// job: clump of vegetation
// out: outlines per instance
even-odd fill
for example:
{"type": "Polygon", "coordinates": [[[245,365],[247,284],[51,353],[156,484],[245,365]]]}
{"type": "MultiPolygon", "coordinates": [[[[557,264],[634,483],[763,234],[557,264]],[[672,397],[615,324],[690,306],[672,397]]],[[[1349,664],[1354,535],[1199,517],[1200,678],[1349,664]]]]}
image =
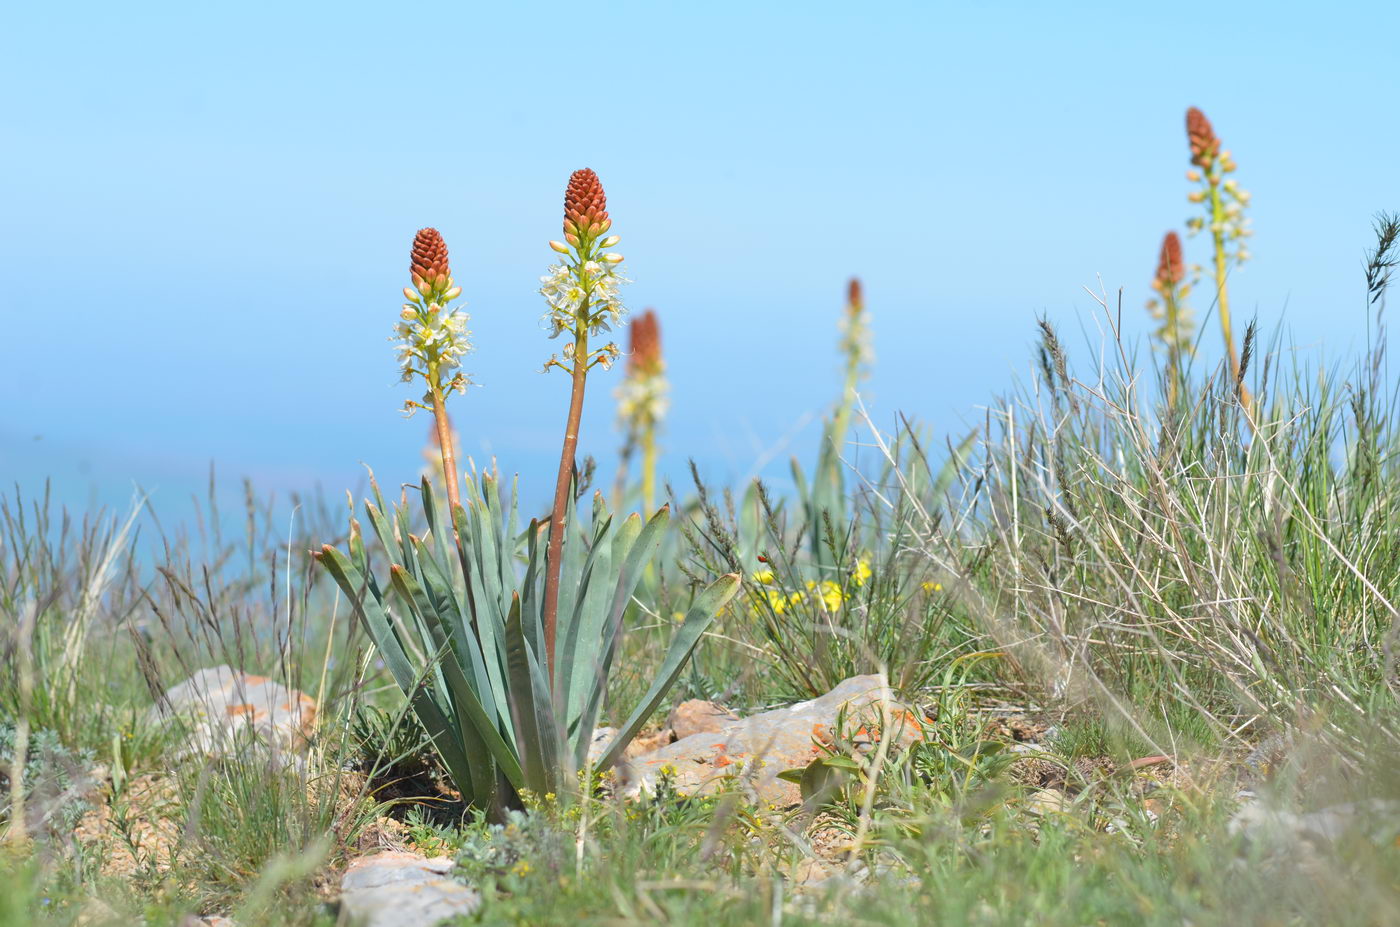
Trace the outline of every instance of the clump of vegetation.
{"type": "MultiPolygon", "coordinates": [[[[670,518],[665,507],[645,522],[635,514],[619,525],[596,494],[589,523],[578,518],[574,461],[588,371],[618,357],[616,344],[590,348],[590,339],[618,324],[624,310],[618,294],[622,256],[607,250],[616,245],[601,183],[590,169],[571,176],[564,203],[564,242],[551,242],[552,249],[566,257],[542,280],[552,334],[573,339],[547,365],[570,373],[572,388],[554,505],[548,528],[533,520],[520,540],[514,496],[503,508],[494,477],[484,473],[470,484],[466,508],[450,482],[447,512],[441,512],[428,479],[420,485],[426,534],[413,534],[406,504],[394,510],[392,526],[379,493],[364,510],[391,562],[387,584],[376,580],[357,522],[353,522],[348,556],[326,544],[316,556],[332,573],[383,656],[466,801],[495,815],[519,806],[525,793],[572,796],[593,762],[589,752],[632,596],[670,518]]],[[[429,283],[419,271],[421,231],[414,250],[414,284],[426,308],[405,307],[403,315],[429,319],[403,336],[421,346],[400,355],[405,379],[423,378],[439,422],[445,422],[442,399],[463,376],[439,358],[463,354],[462,327],[446,322],[441,305],[461,292],[452,283],[445,246],[433,232],[429,283]]],[[[647,691],[596,763],[610,768],[669,691],[705,629],[738,588],[737,575],[720,576],[694,599],[647,691]]],[[[449,433],[440,425],[444,472],[452,468],[449,433]]]]}
{"type": "MultiPolygon", "coordinates": [[[[592,468],[576,459],[587,381],[623,355],[610,338],[624,321],[622,261],[600,178],[577,170],[566,185],[560,258],[542,279],[546,326],[565,346],[545,364],[570,376],[559,470],[549,509],[531,519],[494,471],[458,461],[447,402],[472,384],[461,364],[474,348],[442,234],[419,230],[394,336],[403,378],[424,388],[406,407],[433,415],[432,471],[390,506],[372,476],[362,524],[298,499],[299,522],[285,535],[249,489],[244,543],[226,542],[214,507],[198,536],[178,535],[137,553],[136,519],[51,520],[47,502],[1,501],[0,629],[0,924],[184,923],[187,915],[232,914],[240,923],[332,924],[338,872],[350,858],[385,846],[450,857],[482,896],[481,923],[1205,923],[1388,923],[1400,919],[1400,718],[1396,698],[1400,571],[1400,410],[1385,379],[1384,305],[1400,241],[1400,217],[1380,216],[1366,261],[1364,307],[1376,337],[1354,367],[1305,370],[1249,325],[1235,353],[1226,272],[1245,258],[1245,194],[1210,122],[1193,108],[1187,118],[1198,232],[1210,228],[1225,361],[1215,370],[1194,359],[1190,267],[1175,232],[1163,237],[1153,286],[1158,352],[1144,365],[1105,294],[1098,296],[1108,335],[1088,370],[1047,318],[1040,321],[1037,375],[990,404],[978,429],[941,440],[906,418],[886,432],[864,416],[858,389],[872,362],[864,289],[852,279],[841,324],[842,381],[810,470],[794,463],[792,493],[756,481],[734,493],[695,479],[695,494],[654,511],[659,433],[668,386],[655,314],[633,320],[619,415],[626,438],[614,506],[586,492],[592,468]],[[813,727],[810,752],[776,779],[799,799],[762,798],[737,774],[695,792],[671,764],[638,789],[619,761],[668,704],[697,693],[744,707],[803,700],[870,672],[907,707],[813,727]],[[320,709],[293,761],[252,751],[215,756],[157,709],[173,681],[218,663],[266,676],[311,695],[320,709]],[[857,467],[848,451],[857,433],[877,459],[857,467]]],[[[651,728],[652,748],[680,732],[651,728]]]]}

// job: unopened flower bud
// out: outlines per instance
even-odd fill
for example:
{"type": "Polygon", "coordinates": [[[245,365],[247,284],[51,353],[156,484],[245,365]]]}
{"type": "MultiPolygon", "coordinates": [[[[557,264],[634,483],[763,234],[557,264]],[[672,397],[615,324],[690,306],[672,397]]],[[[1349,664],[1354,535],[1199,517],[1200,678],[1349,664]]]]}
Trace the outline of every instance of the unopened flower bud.
{"type": "Polygon", "coordinates": [[[569,247],[565,243],[551,239],[549,246],[558,253],[565,254],[569,254],[569,247]]]}
{"type": "Polygon", "coordinates": [[[403,293],[406,299],[415,304],[420,302],[420,297],[414,290],[408,287],[403,288],[403,293]]]}
{"type": "Polygon", "coordinates": [[[420,292],[425,293],[427,287],[436,281],[439,287],[443,286],[450,273],[447,248],[440,233],[435,228],[424,228],[416,234],[411,253],[411,274],[414,284],[420,292]]]}
{"type": "Polygon", "coordinates": [[[576,171],[572,174],[566,189],[564,206],[565,222],[565,231],[579,232],[587,228],[592,236],[606,229],[601,224],[607,221],[606,198],[601,182],[594,171],[586,168],[576,171]]]}
{"type": "Polygon", "coordinates": [[[599,242],[599,246],[605,249],[613,247],[620,242],[620,236],[612,235],[603,239],[599,242]]]}
{"type": "Polygon", "coordinates": [[[1185,270],[1180,240],[1176,232],[1169,232],[1164,235],[1159,254],[1159,261],[1154,280],[1154,288],[1165,290],[1181,282],[1185,274],[1185,270]]]}
{"type": "Polygon", "coordinates": [[[1213,129],[1212,125],[1202,111],[1195,107],[1190,107],[1186,115],[1186,126],[1192,163],[1201,167],[1209,167],[1220,147],[1220,142],[1213,129]]]}
{"type": "Polygon", "coordinates": [[[578,236],[572,232],[567,232],[565,237],[569,244],[577,248],[580,244],[580,240],[578,236]]]}
{"type": "Polygon", "coordinates": [[[406,304],[402,307],[401,318],[407,321],[411,321],[416,316],[416,312],[414,308],[406,304]]]}
{"type": "Polygon", "coordinates": [[[1194,203],[1200,203],[1204,201],[1205,195],[1203,191],[1194,191],[1188,194],[1188,201],[1194,203]]]}
{"type": "Polygon", "coordinates": [[[1193,169],[1186,172],[1186,178],[1192,182],[1199,182],[1201,179],[1201,173],[1193,169]]]}
{"type": "Polygon", "coordinates": [[[454,286],[445,293],[443,295],[444,301],[449,301],[457,298],[461,293],[461,286],[454,286]]]}
{"type": "Polygon", "coordinates": [[[624,259],[622,255],[615,253],[607,253],[602,256],[602,260],[608,263],[615,264],[621,263],[624,259]]]}

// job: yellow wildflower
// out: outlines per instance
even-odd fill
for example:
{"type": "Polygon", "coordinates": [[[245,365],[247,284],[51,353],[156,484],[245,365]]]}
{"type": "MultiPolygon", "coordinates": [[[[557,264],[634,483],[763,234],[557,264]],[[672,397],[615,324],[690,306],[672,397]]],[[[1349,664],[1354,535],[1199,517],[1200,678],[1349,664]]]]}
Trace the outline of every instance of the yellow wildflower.
{"type": "Polygon", "coordinates": [[[852,580],[856,586],[863,586],[866,580],[871,577],[872,571],[867,561],[863,559],[859,559],[851,576],[852,580]]]}
{"type": "Polygon", "coordinates": [[[774,582],[775,576],[772,570],[761,570],[753,574],[753,579],[760,584],[768,585],[774,582]]]}
{"type": "Polygon", "coordinates": [[[922,582],[922,588],[926,593],[941,592],[943,588],[941,584],[936,582],[922,582]]]}
{"type": "Polygon", "coordinates": [[[840,608],[844,599],[844,595],[839,585],[831,580],[824,580],[819,585],[814,581],[808,581],[807,588],[814,591],[820,598],[828,611],[835,611],[840,608]]]}

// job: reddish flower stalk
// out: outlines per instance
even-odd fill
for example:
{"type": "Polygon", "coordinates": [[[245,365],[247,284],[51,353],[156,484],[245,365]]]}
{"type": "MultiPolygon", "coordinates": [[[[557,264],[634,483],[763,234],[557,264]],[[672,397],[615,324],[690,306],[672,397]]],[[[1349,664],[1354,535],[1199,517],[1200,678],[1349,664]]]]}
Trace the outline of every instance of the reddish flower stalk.
{"type": "MultiPolygon", "coordinates": [[[[569,368],[572,382],[571,396],[550,522],[543,607],[543,627],[551,688],[556,685],[556,647],[558,607],[562,552],[583,404],[587,372],[593,361],[588,342],[591,327],[592,297],[588,296],[571,313],[571,324],[574,341],[569,368]]],[[[563,232],[568,245],[551,243],[555,250],[564,253],[572,246],[580,267],[593,260],[597,251],[615,242],[615,238],[598,241],[611,225],[606,209],[606,196],[600,180],[593,170],[585,168],[573,172],[567,186],[564,201],[563,232]]]]}
{"type": "MultiPolygon", "coordinates": [[[[1223,176],[1235,169],[1228,152],[1221,152],[1221,142],[1209,120],[1199,108],[1190,107],[1186,114],[1186,127],[1192,164],[1202,169],[1198,177],[1205,189],[1196,195],[1196,202],[1208,202],[1209,224],[1214,246],[1214,273],[1217,295],[1217,314],[1220,322],[1232,378],[1239,382],[1241,365],[1233,339],[1230,309],[1226,279],[1227,259],[1225,230],[1229,216],[1229,208],[1238,208],[1247,197],[1227,209],[1224,195],[1238,190],[1223,176]]],[[[1247,412],[1251,406],[1249,392],[1241,383],[1239,387],[1240,400],[1247,412]]]]}
{"type": "Polygon", "coordinates": [[[1183,290],[1181,286],[1186,274],[1180,238],[1175,231],[1169,231],[1164,236],[1159,254],[1159,261],[1152,287],[1161,296],[1163,327],[1159,336],[1167,351],[1166,374],[1168,405],[1175,407],[1180,388],[1183,349],[1185,341],[1181,318],[1183,290]]]}
{"type": "MultiPolygon", "coordinates": [[[[411,251],[410,272],[414,290],[405,289],[404,294],[412,302],[404,306],[404,338],[415,338],[415,325],[428,318],[428,325],[436,325],[446,312],[444,307],[461,293],[453,283],[445,241],[435,228],[423,228],[416,233],[411,251]]],[[[461,505],[451,429],[445,404],[446,396],[455,389],[461,389],[461,381],[453,380],[445,383],[444,379],[456,362],[453,356],[443,354],[438,340],[427,341],[418,333],[420,342],[408,356],[422,363],[421,368],[413,366],[411,359],[405,373],[406,380],[416,371],[426,381],[428,389],[425,398],[434,417],[448,500],[451,507],[461,505]]]]}
{"type": "Polygon", "coordinates": [[[662,353],[659,320],[654,310],[648,309],[630,324],[630,351],[628,365],[628,377],[635,387],[644,391],[637,399],[639,405],[635,408],[637,436],[642,448],[642,503],[644,512],[648,515],[654,510],[656,489],[658,405],[663,387],[661,377],[664,367],[662,353]]]}

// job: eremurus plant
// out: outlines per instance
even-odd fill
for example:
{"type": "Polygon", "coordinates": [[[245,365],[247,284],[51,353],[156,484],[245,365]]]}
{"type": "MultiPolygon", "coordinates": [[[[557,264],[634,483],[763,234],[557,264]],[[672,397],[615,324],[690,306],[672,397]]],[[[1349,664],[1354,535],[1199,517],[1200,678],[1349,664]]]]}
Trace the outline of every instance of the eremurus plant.
{"type": "Polygon", "coordinates": [[[553,334],[571,337],[560,357],[549,362],[570,372],[573,384],[555,504],[548,526],[535,521],[520,532],[514,488],[505,501],[493,473],[473,474],[459,498],[445,402],[468,384],[458,362],[469,349],[464,315],[445,308],[461,291],[453,283],[441,237],[432,229],[421,231],[414,245],[411,289],[396,332],[404,379],[422,378],[428,386],[423,400],[407,407],[430,409],[436,418],[448,499],[445,513],[427,476],[421,481],[421,533],[405,502],[389,511],[376,484],[363,509],[390,564],[386,575],[376,571],[358,521],[352,518],[348,552],[326,545],[315,555],[336,580],[431,739],[465,801],[496,814],[519,803],[523,791],[567,797],[578,792],[582,770],[610,768],[671,688],[708,625],[738,590],[739,576],[726,574],[698,592],[680,624],[652,683],[593,764],[589,752],[634,592],[664,533],[670,510],[616,520],[596,493],[587,522],[580,519],[571,485],[587,371],[609,363],[620,353],[614,344],[590,350],[589,339],[620,319],[618,256],[605,251],[612,246],[601,186],[591,171],[576,172],[566,197],[565,240],[551,245],[569,257],[543,280],[553,334]]]}
{"type": "Polygon", "coordinates": [[[447,247],[440,233],[434,228],[424,228],[417,233],[412,246],[410,272],[413,286],[403,288],[405,302],[395,332],[403,381],[423,380],[427,388],[421,401],[406,400],[405,411],[410,414],[417,409],[427,409],[433,413],[447,496],[451,505],[459,505],[460,497],[452,434],[445,406],[447,397],[456,392],[464,391],[469,381],[460,370],[460,358],[471,350],[466,313],[450,308],[448,304],[460,296],[461,288],[454,283],[449,264],[447,247]]]}
{"type": "Polygon", "coordinates": [[[1230,263],[1241,264],[1251,256],[1243,241],[1251,234],[1248,221],[1243,212],[1250,200],[1250,194],[1241,188],[1235,180],[1226,176],[1237,169],[1229,150],[1222,150],[1221,142],[1209,120],[1200,109],[1191,106],[1186,113],[1186,127],[1192,167],[1186,178],[1200,186],[1187,196],[1190,202],[1204,205],[1204,216],[1195,216],[1188,220],[1188,228],[1193,234],[1209,228],[1213,246],[1213,276],[1216,288],[1218,313],[1229,364],[1230,376],[1237,384],[1242,405],[1248,410],[1251,397],[1241,381],[1241,362],[1233,339],[1227,279],[1230,263]]]}
{"type": "Polygon", "coordinates": [[[1156,296],[1148,302],[1148,309],[1160,324],[1153,334],[1166,353],[1165,374],[1168,406],[1175,407],[1182,385],[1184,359],[1192,353],[1192,334],[1194,327],[1185,301],[1190,291],[1180,238],[1173,230],[1165,234],[1160,248],[1158,264],[1152,284],[1156,296]]]}
{"type": "Polygon", "coordinates": [[[546,317],[553,338],[564,335],[572,339],[564,345],[562,361],[557,354],[546,363],[546,369],[557,366],[571,375],[571,393],[551,515],[546,570],[544,609],[545,646],[551,675],[555,672],[561,550],[566,528],[566,510],[571,492],[587,374],[596,365],[610,366],[620,352],[614,342],[590,351],[590,336],[606,331],[619,322],[624,309],[618,294],[618,286],[626,280],[618,273],[623,256],[606,251],[621,241],[618,235],[606,235],[612,224],[607,212],[605,191],[596,173],[586,167],[572,173],[565,192],[563,230],[565,241],[550,241],[550,247],[565,258],[541,279],[541,292],[550,307],[546,317]]]}
{"type": "Polygon", "coordinates": [[[654,310],[648,309],[629,324],[629,347],[624,381],[617,390],[619,419],[625,438],[619,475],[617,497],[620,501],[628,463],[634,449],[641,448],[641,498],[643,511],[651,511],[655,504],[657,457],[657,433],[666,411],[668,385],[666,381],[659,322],[654,310]]]}

